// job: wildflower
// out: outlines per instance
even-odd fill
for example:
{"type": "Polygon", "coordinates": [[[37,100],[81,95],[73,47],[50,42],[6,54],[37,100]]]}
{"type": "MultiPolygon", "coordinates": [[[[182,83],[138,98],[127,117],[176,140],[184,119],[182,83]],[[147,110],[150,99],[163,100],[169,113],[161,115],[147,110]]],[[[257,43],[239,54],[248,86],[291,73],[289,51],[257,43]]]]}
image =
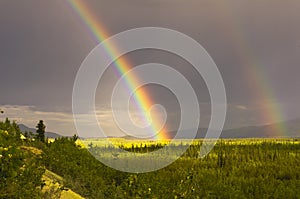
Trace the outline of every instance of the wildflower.
{"type": "Polygon", "coordinates": [[[20,139],[25,140],[27,138],[22,134],[20,134],[20,139]]]}
{"type": "Polygon", "coordinates": [[[8,157],[11,158],[12,156],[12,154],[8,154],[8,157]]]}

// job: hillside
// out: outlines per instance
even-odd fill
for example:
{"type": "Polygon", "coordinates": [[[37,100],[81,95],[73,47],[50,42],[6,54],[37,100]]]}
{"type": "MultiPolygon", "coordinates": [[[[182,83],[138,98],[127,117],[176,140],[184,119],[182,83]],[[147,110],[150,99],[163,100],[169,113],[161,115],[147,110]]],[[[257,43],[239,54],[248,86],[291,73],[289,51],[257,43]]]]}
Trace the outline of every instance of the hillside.
{"type": "Polygon", "coordinates": [[[292,120],[281,122],[275,123],[267,125],[257,126],[241,127],[243,128],[232,129],[223,131],[221,137],[224,138],[276,138],[280,137],[299,138],[300,136],[300,119],[294,119],[296,120],[292,120]]]}
{"type": "Polygon", "coordinates": [[[65,179],[61,177],[47,168],[47,164],[46,157],[48,156],[47,151],[48,151],[47,144],[39,141],[34,141],[33,139],[24,137],[18,125],[15,122],[11,123],[8,119],[4,122],[0,122],[0,198],[54,198],[67,199],[71,198],[78,199],[84,198],[79,195],[68,188],[65,188],[65,179]]]}
{"type": "Polygon", "coordinates": [[[45,173],[44,173],[42,178],[45,183],[45,184],[42,191],[45,193],[50,193],[52,194],[51,198],[68,199],[82,199],[84,198],[70,189],[63,186],[64,179],[60,176],[46,169],[45,173]]]}
{"type": "MultiPolygon", "coordinates": [[[[26,132],[33,132],[31,133],[36,134],[36,130],[35,128],[31,128],[23,124],[20,124],[19,127],[22,132],[28,131],[26,132]]],[[[45,136],[49,138],[55,138],[62,137],[62,135],[57,134],[59,133],[49,132],[45,132],[45,136]]]]}
{"type": "MultiPolygon", "coordinates": [[[[255,126],[250,126],[232,129],[224,130],[222,132],[220,138],[277,138],[281,137],[292,138],[299,138],[300,136],[300,119],[294,119],[296,120],[292,120],[281,122],[275,123],[267,125],[255,126]]],[[[198,128],[196,138],[200,139],[205,137],[207,130],[206,128],[198,128]]],[[[192,137],[190,134],[192,130],[185,130],[181,131],[181,133],[186,136],[179,137],[179,139],[182,139],[192,137]]],[[[178,131],[173,131],[169,133],[169,137],[174,138],[177,132],[178,131]]],[[[124,138],[130,139],[130,136],[126,137],[124,138]]]]}

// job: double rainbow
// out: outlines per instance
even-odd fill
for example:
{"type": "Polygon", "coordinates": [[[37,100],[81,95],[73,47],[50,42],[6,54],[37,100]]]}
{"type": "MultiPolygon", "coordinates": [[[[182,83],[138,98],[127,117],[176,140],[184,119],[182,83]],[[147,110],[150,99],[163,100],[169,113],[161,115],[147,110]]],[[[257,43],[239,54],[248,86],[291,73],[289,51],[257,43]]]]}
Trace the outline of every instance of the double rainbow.
{"type": "MultiPolygon", "coordinates": [[[[234,11],[230,6],[230,5],[224,2],[219,2],[220,9],[219,12],[226,12],[227,16],[229,16],[227,23],[225,23],[228,33],[233,37],[232,40],[235,41],[235,45],[240,53],[238,55],[243,63],[249,63],[249,67],[245,72],[249,82],[251,82],[254,91],[260,103],[270,105],[264,110],[262,110],[260,115],[263,121],[284,121],[284,116],[283,112],[277,102],[266,101],[266,99],[276,99],[275,94],[270,84],[267,76],[262,69],[262,65],[258,59],[255,56],[250,43],[246,37],[246,34],[243,30],[243,28],[238,20],[238,17],[234,16],[234,11]]],[[[95,40],[98,43],[108,38],[109,34],[107,33],[106,29],[97,19],[93,14],[93,12],[84,4],[84,0],[66,0],[66,1],[79,18],[95,40]]],[[[145,89],[139,89],[133,97],[138,108],[143,114],[147,122],[149,117],[148,112],[149,107],[153,104],[151,98],[145,89]]],[[[131,66],[127,60],[122,57],[114,62],[114,64],[118,75],[121,76],[131,69],[131,66]]],[[[152,121],[153,134],[156,139],[166,139],[168,136],[166,128],[162,129],[158,134],[157,129],[158,119],[154,117],[152,121]]],[[[286,132],[286,127],[283,123],[273,129],[273,132],[269,132],[274,136],[284,136],[286,132]]],[[[131,76],[126,79],[128,89],[134,88],[134,85],[138,85],[138,77],[134,76],[131,76]]],[[[105,46],[107,51],[113,58],[117,51],[114,45],[105,46]]]]}
{"type": "MultiPolygon", "coordinates": [[[[97,44],[105,40],[109,35],[106,29],[103,24],[101,24],[93,14],[93,12],[85,5],[84,0],[65,0],[79,18],[82,23],[91,34],[95,40],[97,44]]],[[[138,110],[142,113],[144,121],[151,123],[152,132],[148,132],[157,140],[169,139],[166,127],[163,127],[160,131],[159,129],[160,125],[159,118],[152,114],[152,118],[150,118],[149,108],[154,104],[146,89],[140,88],[134,92],[133,99],[136,106],[138,110]]],[[[132,67],[128,60],[123,57],[119,57],[114,63],[115,70],[118,76],[120,77],[130,70],[132,67]]],[[[127,75],[126,80],[126,86],[130,92],[138,85],[139,81],[138,77],[134,75],[127,75]]],[[[105,46],[107,52],[113,59],[118,51],[114,45],[110,43],[105,46]]]]}

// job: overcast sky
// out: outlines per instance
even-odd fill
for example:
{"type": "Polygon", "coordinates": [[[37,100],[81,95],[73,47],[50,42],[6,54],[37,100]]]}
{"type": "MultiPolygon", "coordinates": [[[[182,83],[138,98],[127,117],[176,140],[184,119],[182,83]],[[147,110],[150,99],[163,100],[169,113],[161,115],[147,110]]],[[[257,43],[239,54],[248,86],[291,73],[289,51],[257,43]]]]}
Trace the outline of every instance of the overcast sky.
{"type": "MultiPolygon", "coordinates": [[[[221,73],[225,84],[228,103],[228,110],[225,128],[231,128],[275,122],[280,119],[300,118],[300,90],[300,0],[223,0],[149,0],[145,1],[135,0],[84,0],[91,11],[111,35],[133,28],[150,26],[170,28],[181,32],[191,37],[200,43],[212,57],[221,73]],[[280,113],[280,117],[269,115],[275,107],[280,113]]],[[[35,0],[0,0],[0,108],[6,112],[0,118],[8,117],[33,128],[39,119],[44,119],[48,130],[57,132],[64,135],[70,135],[76,133],[74,128],[72,112],[72,90],[76,74],[82,62],[89,52],[98,44],[67,3],[62,0],[41,1],[35,0]]],[[[153,50],[143,50],[127,54],[127,58],[133,66],[145,63],[154,62],[166,64],[184,74],[191,83],[196,92],[199,99],[201,111],[201,127],[206,127],[210,117],[210,99],[205,84],[200,75],[196,75],[192,67],[182,59],[170,53],[153,50]]],[[[100,82],[96,96],[98,116],[109,132],[113,132],[110,115],[110,96],[117,77],[110,67],[100,82]]],[[[167,89],[157,86],[151,85],[146,88],[155,101],[165,106],[169,116],[168,121],[170,129],[174,130],[178,124],[178,103],[173,95],[167,89]]]]}

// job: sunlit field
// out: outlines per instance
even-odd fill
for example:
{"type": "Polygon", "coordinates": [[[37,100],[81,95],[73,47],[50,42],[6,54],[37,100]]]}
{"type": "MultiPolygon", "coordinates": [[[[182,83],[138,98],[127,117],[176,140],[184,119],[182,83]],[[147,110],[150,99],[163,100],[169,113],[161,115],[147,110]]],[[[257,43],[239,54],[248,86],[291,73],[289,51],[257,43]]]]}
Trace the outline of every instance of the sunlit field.
{"type": "MultiPolygon", "coordinates": [[[[77,140],[78,144],[83,146],[88,145],[91,143],[96,147],[105,147],[107,140],[111,142],[111,144],[112,144],[119,147],[123,146],[126,147],[132,147],[132,145],[136,146],[137,147],[141,145],[141,144],[144,145],[148,146],[153,145],[168,145],[170,142],[170,140],[150,140],[142,139],[140,140],[136,139],[130,140],[122,138],[102,138],[104,139],[98,138],[100,139],[87,139],[77,140]]],[[[269,143],[276,144],[300,144],[300,137],[299,139],[295,138],[296,139],[288,138],[275,138],[277,139],[269,138],[249,138],[245,139],[222,139],[218,140],[219,145],[221,143],[225,145],[255,145],[264,143],[265,144],[269,143]]],[[[190,142],[192,140],[179,139],[181,140],[173,140],[171,141],[177,145],[186,144],[190,142]]],[[[193,141],[192,139],[193,145],[201,144],[203,141],[203,139],[194,139],[193,141]]],[[[54,141],[54,138],[49,140],[54,141]]]]}
{"type": "MultiPolygon", "coordinates": [[[[137,183],[134,187],[133,195],[141,197],[143,194],[139,195],[139,189],[144,190],[144,186],[150,187],[152,196],[171,198],[270,198],[297,198],[300,194],[300,139],[227,139],[219,140],[213,149],[207,156],[200,158],[199,153],[203,140],[199,139],[194,141],[184,154],[170,166],[152,173],[131,175],[137,183]]],[[[94,156],[102,154],[102,157],[109,154],[116,153],[117,149],[121,148],[127,151],[138,153],[145,153],[162,148],[162,146],[168,146],[169,141],[156,141],[134,140],[114,139],[111,146],[104,145],[105,140],[82,140],[94,156]]],[[[180,148],[186,144],[187,140],[178,140],[170,146],[170,152],[166,154],[161,154],[162,159],[175,154],[180,148]]],[[[110,160],[116,159],[127,158],[118,154],[113,157],[109,155],[110,160]]]]}

